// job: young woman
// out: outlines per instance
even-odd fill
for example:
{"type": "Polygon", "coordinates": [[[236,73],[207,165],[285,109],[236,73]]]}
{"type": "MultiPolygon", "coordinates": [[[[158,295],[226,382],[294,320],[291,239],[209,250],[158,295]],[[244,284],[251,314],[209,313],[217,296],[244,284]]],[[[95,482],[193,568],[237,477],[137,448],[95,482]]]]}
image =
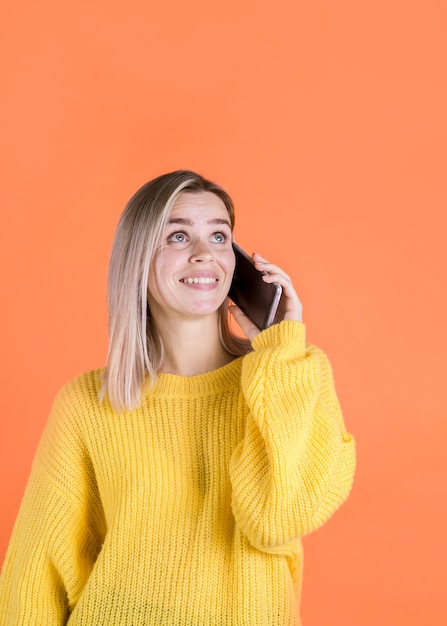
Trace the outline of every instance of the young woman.
{"type": "Polygon", "coordinates": [[[286,300],[284,320],[261,332],[234,304],[229,310],[246,334],[244,341],[229,331],[227,299],[235,264],[232,242],[234,215],[232,200],[223,189],[191,171],[178,171],[151,180],[133,196],[121,217],[113,246],[109,275],[110,339],[108,361],[104,370],[85,373],[66,385],[58,394],[38,450],[2,572],[0,591],[0,626],[81,626],[278,626],[297,625],[302,571],[301,536],[321,526],[348,497],[354,473],[355,455],[353,439],[345,430],[327,358],[318,348],[305,344],[305,328],[301,321],[301,305],[288,275],[258,255],[253,256],[257,269],[268,272],[263,280],[281,283],[286,300]]]}

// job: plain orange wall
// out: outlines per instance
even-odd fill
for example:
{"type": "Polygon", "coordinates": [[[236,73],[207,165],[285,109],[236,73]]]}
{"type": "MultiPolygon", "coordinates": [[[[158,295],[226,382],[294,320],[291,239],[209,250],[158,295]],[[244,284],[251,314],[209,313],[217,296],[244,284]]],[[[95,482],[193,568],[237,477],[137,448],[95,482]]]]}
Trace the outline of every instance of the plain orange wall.
{"type": "Polygon", "coordinates": [[[144,0],[80,0],[68,3],[26,0],[2,5],[0,27],[2,151],[0,252],[2,372],[0,451],[1,559],[4,554],[42,428],[58,387],[81,371],[103,365],[106,347],[105,277],[110,245],[117,219],[130,195],[150,177],[181,167],[194,168],[227,187],[237,203],[237,240],[249,250],[258,250],[291,273],[303,301],[309,340],[325,348],[331,359],[346,420],[358,443],[358,470],[351,498],[326,526],[305,539],[305,574],[302,614],[305,626],[410,626],[447,623],[447,604],[445,600],[447,427],[446,384],[446,218],[447,4],[442,0],[352,2],[347,0],[281,1],[240,0],[155,3],[144,0]]]}

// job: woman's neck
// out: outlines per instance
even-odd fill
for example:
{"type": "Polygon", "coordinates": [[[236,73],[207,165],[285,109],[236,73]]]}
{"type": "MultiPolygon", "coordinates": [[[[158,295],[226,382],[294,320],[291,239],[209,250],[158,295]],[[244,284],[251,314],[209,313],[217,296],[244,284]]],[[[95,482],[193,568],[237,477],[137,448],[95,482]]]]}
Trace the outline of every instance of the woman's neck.
{"type": "Polygon", "coordinates": [[[156,326],[163,342],[165,357],[161,372],[184,376],[191,376],[205,373],[220,368],[236,358],[227,352],[221,344],[218,326],[217,316],[211,316],[197,320],[184,320],[176,324],[169,323],[165,320],[156,326]]]}

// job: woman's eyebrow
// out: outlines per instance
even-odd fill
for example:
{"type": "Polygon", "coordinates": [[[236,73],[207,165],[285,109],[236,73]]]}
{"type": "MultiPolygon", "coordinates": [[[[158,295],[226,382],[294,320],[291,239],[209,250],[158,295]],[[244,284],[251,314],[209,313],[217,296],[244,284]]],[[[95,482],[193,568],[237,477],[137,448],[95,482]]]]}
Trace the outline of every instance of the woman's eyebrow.
{"type": "MultiPolygon", "coordinates": [[[[192,220],[185,218],[171,218],[168,220],[168,224],[179,224],[191,226],[195,225],[192,220]]],[[[207,224],[214,225],[227,225],[231,230],[231,226],[229,221],[225,219],[219,218],[214,218],[207,221],[207,224]]]]}

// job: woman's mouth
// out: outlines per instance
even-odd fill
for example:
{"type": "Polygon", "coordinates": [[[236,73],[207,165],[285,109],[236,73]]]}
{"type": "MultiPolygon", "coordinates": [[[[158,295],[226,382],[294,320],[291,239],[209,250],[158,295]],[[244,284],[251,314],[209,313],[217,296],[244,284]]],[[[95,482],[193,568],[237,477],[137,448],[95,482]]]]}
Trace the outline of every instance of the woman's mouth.
{"type": "Polygon", "coordinates": [[[186,278],[179,279],[181,283],[188,284],[205,285],[217,283],[218,282],[218,278],[214,277],[188,277],[186,278]]]}

